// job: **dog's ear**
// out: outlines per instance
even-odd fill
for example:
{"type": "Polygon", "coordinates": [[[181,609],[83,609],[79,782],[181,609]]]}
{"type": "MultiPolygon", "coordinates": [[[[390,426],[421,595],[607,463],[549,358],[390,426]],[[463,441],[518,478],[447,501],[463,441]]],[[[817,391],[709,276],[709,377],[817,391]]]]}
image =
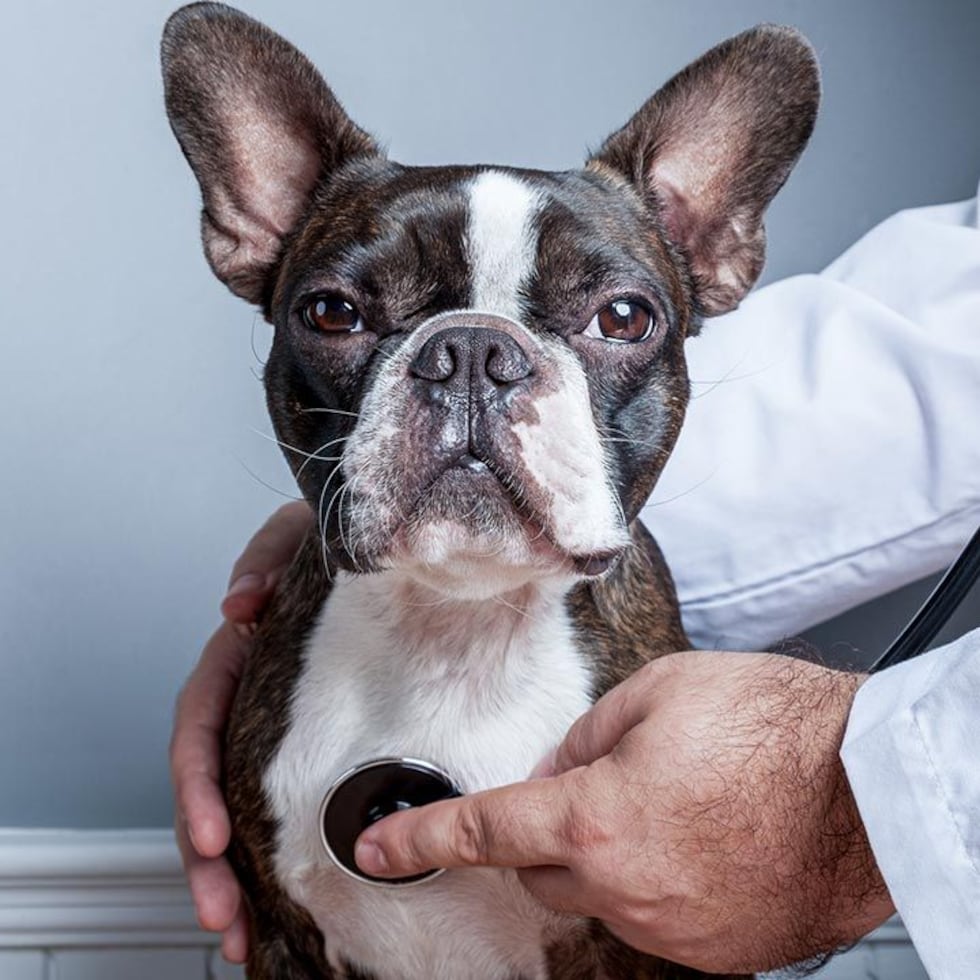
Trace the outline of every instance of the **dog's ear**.
{"type": "Polygon", "coordinates": [[[642,106],[630,121],[608,139],[589,164],[609,167],[635,184],[655,208],[669,238],[687,258],[693,276],[699,312],[710,316],[735,308],[760,274],[766,249],[762,213],[788,175],[811,134],[819,102],[819,72],[812,48],[798,32],[789,28],[766,25],[745,32],[715,47],[674,77],[642,106]]]}
{"type": "Polygon", "coordinates": [[[373,141],[350,120],[312,64],[283,38],[245,15],[221,4],[201,3],[184,7],[171,16],[164,31],[161,49],[166,105],[172,128],[200,184],[203,196],[202,235],[205,252],[215,274],[239,295],[257,304],[263,301],[285,237],[302,216],[319,181],[354,156],[378,153],[373,141]]]}

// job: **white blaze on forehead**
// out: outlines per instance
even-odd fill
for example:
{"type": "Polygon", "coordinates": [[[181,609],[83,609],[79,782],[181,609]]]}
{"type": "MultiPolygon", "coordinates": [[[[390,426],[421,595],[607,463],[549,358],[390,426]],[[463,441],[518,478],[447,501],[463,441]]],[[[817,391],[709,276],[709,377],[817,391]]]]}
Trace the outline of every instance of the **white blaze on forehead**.
{"type": "Polygon", "coordinates": [[[541,205],[540,193],[517,177],[497,171],[487,171],[478,175],[469,186],[469,216],[467,239],[472,276],[471,307],[477,310],[496,313],[521,322],[520,289],[533,270],[537,246],[537,233],[534,227],[534,218],[541,205]]]}

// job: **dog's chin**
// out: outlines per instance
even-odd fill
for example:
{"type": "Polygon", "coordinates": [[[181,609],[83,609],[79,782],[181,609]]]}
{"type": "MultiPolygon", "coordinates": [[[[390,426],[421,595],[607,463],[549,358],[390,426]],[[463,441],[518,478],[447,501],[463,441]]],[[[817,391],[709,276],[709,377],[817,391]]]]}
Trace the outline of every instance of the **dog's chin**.
{"type": "Polygon", "coordinates": [[[452,519],[414,525],[399,537],[391,556],[390,566],[405,573],[415,581],[444,596],[458,599],[479,600],[514,592],[532,582],[570,574],[558,556],[540,556],[523,535],[509,535],[478,531],[452,519]]]}
{"type": "Polygon", "coordinates": [[[488,473],[468,473],[453,468],[439,478],[394,536],[385,565],[401,571],[421,584],[445,596],[465,600],[479,600],[509,594],[530,584],[549,580],[569,581],[604,574],[619,556],[616,550],[582,556],[571,555],[554,542],[540,521],[520,511],[499,481],[488,473]]]}

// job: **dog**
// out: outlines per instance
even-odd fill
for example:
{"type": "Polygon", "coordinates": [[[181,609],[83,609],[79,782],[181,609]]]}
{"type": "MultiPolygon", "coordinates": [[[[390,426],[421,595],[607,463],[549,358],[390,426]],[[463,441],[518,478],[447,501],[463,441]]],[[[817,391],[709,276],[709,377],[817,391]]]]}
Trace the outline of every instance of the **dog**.
{"type": "Polygon", "coordinates": [[[387,980],[694,978],[703,974],[630,949],[597,922],[552,913],[523,890],[513,870],[483,868],[449,872],[408,889],[379,887],[344,874],[321,845],[320,802],[339,775],[369,759],[406,756],[434,760],[465,793],[524,779],[598,696],[655,657],[688,647],[671,578],[656,544],[637,519],[675,442],[690,394],[683,347],[707,318],[734,308],[760,274],[764,255],[763,213],[810,138],[820,95],[813,49],[792,29],[763,25],[724,42],[673,77],[578,170],[552,173],[493,166],[406,167],[391,161],[347,115],[311,63],[279,35],[232,8],[205,2],[182,8],[167,23],[161,47],[166,103],[172,128],[202,188],[202,245],[214,274],[275,326],[264,382],[273,425],[301,490],[319,517],[259,627],[227,732],[225,782],[233,824],[232,860],[245,891],[250,922],[250,978],[354,977],[387,980]]]}

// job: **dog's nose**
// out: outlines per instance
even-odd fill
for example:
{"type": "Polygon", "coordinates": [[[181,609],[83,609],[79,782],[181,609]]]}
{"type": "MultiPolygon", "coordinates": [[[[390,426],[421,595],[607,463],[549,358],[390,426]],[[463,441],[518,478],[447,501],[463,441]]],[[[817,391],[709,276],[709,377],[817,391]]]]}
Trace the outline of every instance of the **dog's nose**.
{"type": "Polygon", "coordinates": [[[423,344],[409,367],[413,377],[440,385],[448,386],[459,383],[478,386],[486,379],[495,387],[509,387],[529,377],[533,372],[531,362],[518,342],[506,332],[490,328],[458,326],[445,329],[434,334],[423,344]]]}

